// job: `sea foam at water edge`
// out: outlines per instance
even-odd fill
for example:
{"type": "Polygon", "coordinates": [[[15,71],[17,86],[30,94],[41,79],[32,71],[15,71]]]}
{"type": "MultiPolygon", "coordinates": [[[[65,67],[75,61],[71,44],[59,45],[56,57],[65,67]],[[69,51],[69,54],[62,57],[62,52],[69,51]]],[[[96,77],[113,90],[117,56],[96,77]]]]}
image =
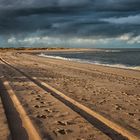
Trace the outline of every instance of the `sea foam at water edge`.
{"type": "MultiPolygon", "coordinates": [[[[121,64],[105,64],[99,61],[86,60],[82,59],[72,58],[68,58],[60,56],[49,55],[42,53],[40,54],[39,55],[39,56],[49,58],[56,59],[65,60],[72,61],[76,61],[82,63],[86,63],[99,65],[111,67],[117,68],[130,69],[136,70],[140,70],[140,66],[128,66],[121,64]]],[[[116,52],[120,52],[118,51],[113,51],[116,52]]],[[[108,51],[106,52],[110,52],[112,51],[108,51]]]]}

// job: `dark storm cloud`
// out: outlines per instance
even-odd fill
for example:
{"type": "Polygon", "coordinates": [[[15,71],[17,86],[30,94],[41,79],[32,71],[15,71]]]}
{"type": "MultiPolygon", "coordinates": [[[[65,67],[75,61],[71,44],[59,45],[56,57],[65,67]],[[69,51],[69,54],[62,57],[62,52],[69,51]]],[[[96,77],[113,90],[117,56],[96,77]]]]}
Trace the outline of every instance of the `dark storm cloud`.
{"type": "Polygon", "coordinates": [[[75,6],[80,7],[82,5],[89,4],[90,2],[90,0],[77,0],[73,1],[67,0],[39,0],[41,1],[37,0],[23,0],[25,1],[17,0],[10,0],[4,1],[6,0],[2,0],[0,1],[1,3],[1,7],[2,9],[6,9],[10,8],[12,9],[23,8],[27,7],[26,8],[28,7],[29,8],[37,7],[35,8],[42,7],[66,7],[64,6],[68,7],[75,6]]]}
{"type": "Polygon", "coordinates": [[[71,36],[90,37],[94,36],[99,37],[116,37],[123,34],[129,33],[135,36],[140,35],[140,21],[139,23],[140,15],[140,0],[81,0],[77,0],[73,1],[67,0],[23,0],[25,1],[17,0],[0,0],[0,35],[17,35],[21,34],[23,35],[34,34],[38,33],[43,36],[47,35],[54,36],[71,36]],[[133,22],[135,19],[139,20],[133,22]],[[119,22],[116,21],[119,20],[119,22]]]}
{"type": "Polygon", "coordinates": [[[100,10],[104,10],[111,11],[109,10],[116,11],[132,11],[139,10],[140,6],[140,1],[138,0],[103,0],[105,1],[99,0],[92,0],[94,1],[93,5],[95,5],[95,9],[100,10]]]}
{"type": "Polygon", "coordinates": [[[68,0],[23,0],[25,1],[17,0],[0,0],[0,7],[4,9],[10,8],[14,9],[21,8],[30,7],[28,8],[35,7],[65,7],[69,7],[73,6],[78,7],[89,5],[88,6],[87,8],[91,6],[93,8],[98,10],[99,9],[109,9],[116,10],[114,9],[123,10],[137,10],[139,9],[140,1],[138,0],[103,0],[76,0],[72,1],[68,0]]]}

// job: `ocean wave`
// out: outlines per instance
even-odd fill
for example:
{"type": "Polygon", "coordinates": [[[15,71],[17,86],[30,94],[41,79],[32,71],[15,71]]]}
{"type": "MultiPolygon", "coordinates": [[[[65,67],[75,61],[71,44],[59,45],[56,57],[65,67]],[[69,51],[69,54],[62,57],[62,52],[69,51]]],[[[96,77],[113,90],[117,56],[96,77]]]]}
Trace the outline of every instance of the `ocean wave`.
{"type": "Polygon", "coordinates": [[[97,65],[101,65],[111,67],[118,68],[129,69],[136,70],[140,70],[140,66],[128,66],[121,64],[106,64],[100,63],[97,65]]]}
{"type": "Polygon", "coordinates": [[[136,70],[140,70],[140,66],[128,66],[121,64],[106,64],[102,62],[98,61],[85,60],[83,59],[69,58],[59,56],[47,55],[42,53],[38,55],[38,56],[50,58],[57,59],[65,60],[72,61],[76,61],[82,63],[86,63],[99,65],[111,67],[117,68],[130,69],[136,70]]]}
{"type": "Polygon", "coordinates": [[[80,62],[80,59],[77,59],[67,58],[59,56],[55,56],[43,54],[41,54],[43,53],[39,54],[39,56],[50,58],[58,59],[65,60],[73,61],[76,60],[74,61],[79,60],[80,62]]]}
{"type": "Polygon", "coordinates": [[[104,50],[104,52],[121,52],[121,50],[104,50]]]}

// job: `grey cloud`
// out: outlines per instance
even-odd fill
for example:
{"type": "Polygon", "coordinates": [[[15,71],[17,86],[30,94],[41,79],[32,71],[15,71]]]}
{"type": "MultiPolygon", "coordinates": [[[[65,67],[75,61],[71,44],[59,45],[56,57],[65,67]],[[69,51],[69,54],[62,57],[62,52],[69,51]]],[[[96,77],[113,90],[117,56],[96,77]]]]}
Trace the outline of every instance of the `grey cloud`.
{"type": "Polygon", "coordinates": [[[105,1],[101,0],[95,0],[93,4],[94,4],[97,10],[103,10],[101,9],[106,10],[121,11],[126,11],[139,10],[140,6],[140,1],[138,0],[103,0],[105,1]]]}
{"type": "Polygon", "coordinates": [[[101,19],[101,21],[105,21],[110,23],[121,24],[133,24],[140,25],[140,14],[136,15],[131,15],[127,17],[125,17],[115,18],[117,17],[113,18],[115,17],[111,18],[101,19]]]}
{"type": "Polygon", "coordinates": [[[38,33],[43,36],[47,35],[50,36],[63,36],[96,37],[116,37],[123,34],[130,33],[136,36],[140,34],[140,28],[138,22],[139,17],[140,11],[140,1],[138,0],[79,0],[72,1],[68,0],[23,0],[25,1],[17,0],[0,0],[0,36],[23,35],[32,35],[38,33]],[[120,25],[121,22],[124,25],[120,25]]]}
{"type": "Polygon", "coordinates": [[[124,11],[129,10],[127,11],[135,10],[139,10],[140,6],[140,1],[138,0],[103,0],[73,0],[75,1],[69,0],[23,0],[25,1],[17,0],[0,0],[0,5],[1,9],[11,9],[28,8],[32,8],[47,7],[51,7],[51,8],[55,7],[59,7],[63,8],[68,7],[84,7],[84,9],[88,9],[101,10],[120,10],[124,11]]]}
{"type": "Polygon", "coordinates": [[[72,1],[68,0],[23,0],[25,1],[17,0],[1,0],[0,3],[0,7],[3,9],[11,9],[9,8],[14,9],[25,8],[30,7],[28,8],[48,7],[58,7],[73,6],[78,6],[78,7],[82,5],[89,4],[90,0],[76,0],[72,1]]]}

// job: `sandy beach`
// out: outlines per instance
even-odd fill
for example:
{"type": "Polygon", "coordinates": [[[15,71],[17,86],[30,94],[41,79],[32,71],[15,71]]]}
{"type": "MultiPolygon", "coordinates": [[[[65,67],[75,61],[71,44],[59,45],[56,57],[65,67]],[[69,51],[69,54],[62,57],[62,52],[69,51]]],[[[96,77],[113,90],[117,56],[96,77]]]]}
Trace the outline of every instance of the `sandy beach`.
{"type": "MultiPolygon", "coordinates": [[[[92,64],[87,64],[76,62],[41,57],[33,54],[39,51],[28,51],[28,53],[24,51],[15,51],[3,52],[0,53],[0,57],[10,64],[31,77],[35,77],[42,82],[47,83],[54,88],[63,93],[67,96],[90,109],[95,111],[104,117],[113,122],[119,125],[133,134],[140,140],[140,71],[127,69],[113,68],[105,66],[101,66],[92,64]]],[[[27,113],[40,137],[44,140],[48,139],[61,140],[108,140],[112,139],[116,140],[127,139],[115,134],[112,132],[102,128],[99,125],[99,123],[92,123],[77,112],[72,109],[64,103],[51,95],[49,92],[38,86],[30,79],[17,70],[11,68],[5,64],[1,60],[0,64],[1,90],[3,86],[2,78],[6,79],[9,83],[16,96],[23,107],[27,113]]],[[[4,108],[0,100],[0,107],[2,108],[0,111],[3,115],[5,119],[0,119],[0,126],[3,124],[4,130],[0,132],[0,136],[2,135],[3,140],[8,140],[11,131],[6,122],[7,122],[4,112],[4,108]]],[[[23,138],[19,139],[22,140],[23,138]]]]}

